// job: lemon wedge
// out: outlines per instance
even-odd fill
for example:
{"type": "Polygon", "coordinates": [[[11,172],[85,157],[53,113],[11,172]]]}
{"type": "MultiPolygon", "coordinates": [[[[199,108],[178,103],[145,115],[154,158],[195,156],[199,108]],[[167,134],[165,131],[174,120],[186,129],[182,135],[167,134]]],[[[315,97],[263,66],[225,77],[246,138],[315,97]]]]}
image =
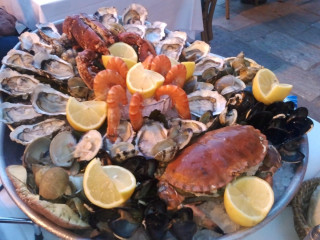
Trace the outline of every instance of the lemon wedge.
{"type": "Polygon", "coordinates": [[[264,103],[264,104],[268,105],[276,101],[283,101],[285,97],[287,97],[291,91],[292,89],[292,85],[288,84],[281,84],[274,73],[268,69],[264,68],[259,70],[253,80],[252,90],[253,92],[254,97],[259,101],[264,103]]]}
{"type": "Polygon", "coordinates": [[[260,178],[253,176],[247,176],[238,179],[228,184],[225,190],[224,197],[224,203],[226,211],[232,221],[242,226],[249,227],[253,226],[257,224],[263,220],[267,215],[272,207],[274,202],[274,193],[270,185],[264,180],[260,178]]]}
{"type": "Polygon", "coordinates": [[[105,101],[89,101],[79,102],[74,97],[70,97],[67,103],[66,110],[66,116],[69,123],[75,130],[82,131],[87,131],[99,128],[104,122],[106,118],[107,114],[107,105],[105,101]]]}
{"type": "Polygon", "coordinates": [[[117,42],[113,44],[108,48],[111,55],[116,56],[123,58],[128,59],[136,63],[138,62],[138,56],[136,52],[132,46],[123,42],[117,42]]]}
{"type": "Polygon", "coordinates": [[[88,165],[85,170],[83,181],[83,186],[84,192],[89,201],[94,204],[102,208],[106,208],[107,209],[117,207],[119,206],[129,199],[133,193],[135,189],[136,184],[136,180],[133,174],[128,170],[122,167],[113,165],[102,166],[99,160],[95,157],[88,165]]]}
{"type": "Polygon", "coordinates": [[[133,94],[136,92],[140,93],[144,98],[149,98],[153,96],[157,88],[161,86],[163,83],[165,79],[162,75],[158,73],[151,70],[148,70],[144,68],[141,62],[135,65],[128,71],[126,81],[127,87],[130,93],[133,94]]]}
{"type": "Polygon", "coordinates": [[[191,61],[187,61],[189,62],[181,62],[181,64],[185,65],[187,72],[186,77],[186,81],[187,83],[189,79],[190,80],[193,75],[193,74],[195,70],[195,62],[191,61]]]}

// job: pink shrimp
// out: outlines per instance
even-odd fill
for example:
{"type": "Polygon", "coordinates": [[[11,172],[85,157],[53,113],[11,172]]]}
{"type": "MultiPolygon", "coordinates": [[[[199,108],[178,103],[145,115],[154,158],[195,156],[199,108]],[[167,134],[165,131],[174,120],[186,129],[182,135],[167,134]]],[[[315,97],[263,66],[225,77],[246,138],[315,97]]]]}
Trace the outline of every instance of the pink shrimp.
{"type": "Polygon", "coordinates": [[[120,84],[125,90],[126,86],[126,81],[121,76],[118,72],[108,69],[99,72],[95,77],[93,83],[93,88],[96,100],[100,100],[105,101],[107,97],[108,93],[108,92],[112,86],[120,84]]]}
{"type": "Polygon", "coordinates": [[[183,87],[186,80],[186,76],[187,72],[185,65],[181,64],[179,64],[171,67],[165,78],[164,84],[171,84],[176,85],[182,88],[183,87]]]}
{"type": "Polygon", "coordinates": [[[146,70],[147,69],[150,70],[151,68],[151,64],[154,58],[154,56],[153,55],[149,55],[142,63],[142,64],[146,70]]]}
{"type": "Polygon", "coordinates": [[[110,69],[115,71],[119,73],[123,79],[126,79],[126,77],[128,70],[127,64],[120,58],[118,57],[114,57],[110,58],[107,64],[106,69],[110,69]]]}
{"type": "Polygon", "coordinates": [[[107,136],[110,140],[113,144],[114,143],[118,135],[117,133],[117,129],[120,123],[121,115],[120,108],[121,104],[126,106],[127,102],[127,98],[126,93],[124,89],[121,85],[115,85],[110,88],[110,89],[107,96],[107,105],[108,109],[107,114],[107,136]]]}
{"type": "Polygon", "coordinates": [[[134,93],[130,101],[129,110],[129,116],[131,124],[135,132],[136,131],[137,131],[142,127],[143,123],[142,109],[143,107],[142,102],[143,104],[143,98],[141,94],[137,92],[135,93],[134,93]]]}
{"type": "Polygon", "coordinates": [[[167,56],[162,54],[163,55],[157,55],[157,56],[153,58],[151,65],[150,70],[152,70],[159,73],[165,77],[171,68],[171,64],[170,60],[167,56]]]}
{"type": "Polygon", "coordinates": [[[189,103],[187,95],[183,89],[177,86],[173,85],[163,85],[156,90],[155,95],[156,100],[159,100],[161,95],[169,95],[169,96],[172,100],[173,104],[175,107],[178,113],[180,118],[185,119],[191,119],[191,115],[189,107],[189,103]]]}

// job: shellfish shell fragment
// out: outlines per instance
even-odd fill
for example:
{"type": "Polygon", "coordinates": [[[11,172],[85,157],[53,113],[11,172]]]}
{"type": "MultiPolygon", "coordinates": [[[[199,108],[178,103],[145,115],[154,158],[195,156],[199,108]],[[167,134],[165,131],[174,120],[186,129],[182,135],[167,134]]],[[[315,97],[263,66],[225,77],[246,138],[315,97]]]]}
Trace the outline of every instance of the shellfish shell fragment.
{"type": "Polygon", "coordinates": [[[69,96],[62,93],[50,87],[49,85],[39,84],[34,90],[32,95],[31,102],[33,106],[38,113],[49,115],[65,115],[66,113],[66,105],[69,98],[69,96]]]}
{"type": "Polygon", "coordinates": [[[0,104],[0,121],[1,121],[7,124],[11,124],[24,122],[29,120],[30,121],[41,116],[43,116],[42,115],[36,112],[32,105],[26,105],[18,103],[13,103],[5,102],[0,104]]]}
{"type": "Polygon", "coordinates": [[[26,96],[30,94],[31,94],[34,89],[39,83],[40,82],[31,75],[23,74],[22,74],[9,68],[6,68],[0,72],[0,81],[1,85],[0,90],[10,95],[15,96],[26,96]]]}
{"type": "Polygon", "coordinates": [[[21,144],[26,145],[30,143],[34,140],[40,137],[49,136],[54,133],[61,130],[65,125],[66,127],[66,122],[63,120],[58,119],[54,118],[52,118],[32,125],[22,125],[14,129],[9,135],[11,140],[21,144]]]}
{"type": "Polygon", "coordinates": [[[76,146],[73,155],[76,158],[78,158],[78,161],[88,161],[94,158],[98,152],[102,145],[102,137],[100,133],[96,130],[90,130],[84,135],[76,146]]]}
{"type": "Polygon", "coordinates": [[[65,131],[61,132],[54,137],[51,142],[49,152],[50,150],[50,155],[51,159],[55,166],[64,167],[70,167],[72,164],[74,159],[73,156],[73,152],[75,148],[76,143],[76,139],[73,136],[71,132],[65,131]]]}

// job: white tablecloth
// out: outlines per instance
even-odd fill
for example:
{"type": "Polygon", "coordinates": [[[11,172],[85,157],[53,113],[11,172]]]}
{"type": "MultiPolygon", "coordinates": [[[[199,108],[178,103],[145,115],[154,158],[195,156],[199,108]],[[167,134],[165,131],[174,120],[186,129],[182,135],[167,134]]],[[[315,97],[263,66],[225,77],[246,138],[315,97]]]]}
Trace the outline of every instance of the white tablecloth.
{"type": "Polygon", "coordinates": [[[0,6],[3,4],[8,12],[16,16],[19,21],[23,23],[31,29],[35,29],[35,24],[38,23],[51,22],[62,19],[69,15],[84,12],[92,15],[99,7],[106,6],[115,6],[118,10],[118,14],[121,15],[126,7],[131,3],[139,3],[146,7],[148,11],[148,19],[150,22],[157,21],[162,21],[168,23],[167,28],[171,30],[179,30],[187,32],[189,37],[192,39],[203,30],[202,14],[201,7],[201,0],[124,0],[73,0],[0,0],[0,6]]]}
{"type": "MultiPolygon", "coordinates": [[[[283,211],[273,220],[261,229],[254,233],[244,238],[246,240],[268,240],[272,239],[291,240],[299,240],[294,228],[292,211],[290,206],[283,211]]],[[[320,123],[315,121],[314,122],[314,127],[308,135],[309,147],[309,160],[306,174],[304,179],[306,180],[311,178],[320,176],[320,165],[318,162],[320,158],[320,144],[318,140],[320,133],[320,123]]],[[[33,228],[29,225],[7,224],[0,224],[0,239],[7,240],[5,239],[29,240],[33,239],[33,228]]],[[[4,189],[0,194],[0,216],[11,217],[26,217],[16,205],[15,205],[7,194],[4,189]]],[[[45,239],[56,239],[53,235],[45,231],[43,231],[45,239]]]]}

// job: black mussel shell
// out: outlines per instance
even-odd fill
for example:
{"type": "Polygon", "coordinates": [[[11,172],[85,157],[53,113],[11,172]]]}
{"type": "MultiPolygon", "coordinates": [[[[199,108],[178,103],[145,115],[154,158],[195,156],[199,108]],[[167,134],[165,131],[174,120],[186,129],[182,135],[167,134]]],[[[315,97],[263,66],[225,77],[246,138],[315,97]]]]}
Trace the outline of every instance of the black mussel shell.
{"type": "Polygon", "coordinates": [[[91,238],[91,239],[98,240],[114,240],[118,239],[114,236],[112,232],[104,231],[102,231],[99,235],[92,237],[91,238]]]}
{"type": "Polygon", "coordinates": [[[168,217],[167,214],[159,213],[157,214],[148,214],[145,218],[145,226],[148,233],[151,239],[156,240],[162,240],[166,234],[168,230],[169,226],[169,222],[170,222],[168,217]]]}
{"type": "Polygon", "coordinates": [[[313,122],[310,118],[300,117],[297,117],[293,118],[287,122],[287,128],[290,133],[291,137],[291,138],[295,138],[300,137],[309,131],[313,128],[313,122]]]}
{"type": "Polygon", "coordinates": [[[291,101],[286,102],[278,101],[271,104],[266,107],[266,111],[270,111],[275,116],[279,114],[284,114],[285,116],[289,115],[293,110],[294,112],[294,107],[295,107],[293,102],[291,101]]]}
{"type": "Polygon", "coordinates": [[[154,159],[146,159],[145,157],[141,156],[135,156],[130,158],[129,158],[124,161],[120,165],[125,168],[132,172],[137,180],[138,181],[142,181],[144,180],[153,178],[159,162],[154,159]]]}
{"type": "Polygon", "coordinates": [[[131,200],[135,201],[139,201],[139,203],[145,202],[149,202],[157,198],[158,197],[157,193],[158,189],[157,188],[158,180],[154,179],[150,179],[140,183],[136,188],[132,196],[131,195],[131,200]]]}
{"type": "Polygon", "coordinates": [[[269,141],[274,145],[277,146],[283,143],[289,139],[290,135],[288,131],[282,128],[270,127],[264,131],[264,133],[269,141]]]}
{"type": "Polygon", "coordinates": [[[127,238],[131,237],[138,228],[140,225],[140,223],[129,221],[130,220],[120,218],[110,222],[109,225],[110,227],[114,233],[116,235],[122,238],[127,238]]]}
{"type": "Polygon", "coordinates": [[[192,209],[187,207],[184,207],[174,212],[172,218],[177,221],[186,221],[193,220],[193,213],[192,209]]]}
{"type": "Polygon", "coordinates": [[[116,209],[102,209],[100,208],[93,213],[89,215],[89,224],[94,228],[96,228],[98,223],[103,222],[108,222],[116,219],[120,217],[120,215],[116,209]]]}
{"type": "Polygon", "coordinates": [[[284,143],[280,146],[278,151],[280,154],[283,161],[293,163],[298,163],[304,160],[305,155],[300,151],[301,141],[300,141],[302,138],[299,139],[295,139],[288,141],[284,143]]]}
{"type": "Polygon", "coordinates": [[[227,103],[228,108],[231,109],[236,109],[239,113],[244,114],[245,114],[255,105],[256,101],[252,93],[248,91],[243,90],[232,94],[227,103]]]}
{"type": "Polygon", "coordinates": [[[166,203],[162,200],[158,198],[150,202],[147,206],[145,210],[145,216],[147,216],[153,214],[167,214],[167,207],[166,203]]]}
{"type": "Polygon", "coordinates": [[[296,118],[307,118],[308,116],[308,109],[304,107],[300,107],[296,109],[290,114],[290,115],[288,119],[288,122],[296,118]]]}
{"type": "Polygon", "coordinates": [[[191,240],[193,239],[193,235],[195,234],[197,230],[197,226],[195,222],[191,220],[187,220],[189,221],[176,222],[172,223],[172,226],[170,230],[173,234],[178,240],[191,240]]]}
{"type": "Polygon", "coordinates": [[[270,123],[269,126],[269,128],[279,128],[286,129],[286,123],[287,125],[286,117],[283,115],[279,116],[278,114],[278,117],[273,117],[273,118],[270,123]]]}
{"type": "Polygon", "coordinates": [[[257,113],[265,110],[265,105],[261,102],[257,102],[252,108],[247,111],[246,116],[246,120],[249,119],[251,119],[249,118],[257,113]]]}
{"type": "Polygon", "coordinates": [[[169,127],[167,119],[165,115],[161,113],[162,112],[158,110],[154,110],[150,113],[149,118],[149,119],[161,122],[162,123],[163,123],[165,128],[169,128],[169,127]]]}
{"type": "Polygon", "coordinates": [[[268,127],[273,117],[272,113],[267,111],[259,111],[261,112],[257,112],[254,114],[250,115],[250,117],[251,118],[247,119],[247,123],[258,129],[262,131],[267,127],[268,127]]]}

